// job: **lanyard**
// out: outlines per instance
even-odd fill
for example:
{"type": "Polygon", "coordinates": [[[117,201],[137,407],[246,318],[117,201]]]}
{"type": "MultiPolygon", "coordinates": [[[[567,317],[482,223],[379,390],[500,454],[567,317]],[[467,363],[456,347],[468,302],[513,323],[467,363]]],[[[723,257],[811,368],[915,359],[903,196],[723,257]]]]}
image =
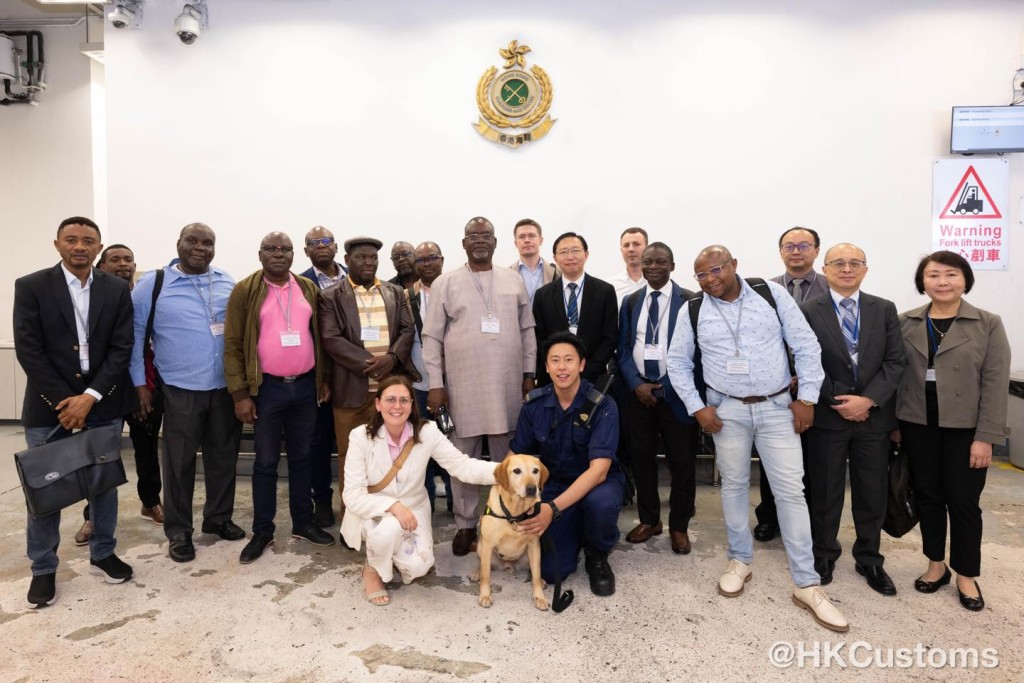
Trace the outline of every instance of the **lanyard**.
{"type": "Polygon", "coordinates": [[[198,275],[194,277],[181,271],[192,285],[207,308],[210,322],[215,322],[215,317],[213,303],[212,278],[212,273],[209,269],[207,272],[209,297],[204,297],[200,288],[196,283],[196,279],[202,276],[198,275]]]}
{"type": "Polygon", "coordinates": [[[716,310],[726,326],[734,341],[735,349],[735,355],[738,359],[740,355],[740,336],[739,334],[742,322],[743,306],[744,299],[742,295],[739,300],[739,307],[737,319],[736,328],[733,328],[720,308],[716,297],[709,297],[713,303],[716,310]]]}
{"type": "Polygon", "coordinates": [[[291,281],[289,277],[289,282],[285,286],[288,290],[288,299],[287,308],[284,307],[282,303],[280,291],[284,287],[279,287],[271,283],[267,282],[268,286],[273,290],[279,307],[285,319],[287,332],[292,332],[291,323],[292,293],[291,281]]]}
{"type": "Polygon", "coordinates": [[[486,308],[488,319],[493,318],[491,307],[494,279],[492,270],[487,297],[484,296],[481,282],[479,272],[475,271],[471,271],[474,275],[474,284],[486,308]]]}
{"type": "MultiPolygon", "coordinates": [[[[854,344],[858,344],[859,338],[859,332],[860,314],[861,312],[859,304],[857,304],[857,313],[855,321],[854,328],[850,330],[854,344]]],[[[830,294],[830,298],[832,301],[834,310],[835,310],[840,320],[841,327],[845,327],[844,314],[836,304],[834,299],[830,294]]]]}
{"type": "Polygon", "coordinates": [[[372,319],[371,316],[375,301],[376,296],[379,286],[374,286],[371,291],[370,303],[368,305],[364,303],[364,296],[360,295],[356,297],[365,314],[367,327],[370,327],[372,319]]]}

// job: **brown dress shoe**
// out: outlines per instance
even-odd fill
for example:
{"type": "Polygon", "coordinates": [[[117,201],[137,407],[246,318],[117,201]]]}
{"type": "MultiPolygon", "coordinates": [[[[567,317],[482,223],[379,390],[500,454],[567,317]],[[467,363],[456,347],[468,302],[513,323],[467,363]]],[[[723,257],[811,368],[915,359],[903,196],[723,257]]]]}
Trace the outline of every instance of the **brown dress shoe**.
{"type": "Polygon", "coordinates": [[[653,536],[662,534],[663,530],[663,524],[659,521],[654,525],[650,525],[642,523],[638,525],[626,535],[626,540],[631,543],[642,543],[647,541],[653,536]]]}
{"type": "Polygon", "coordinates": [[[150,519],[156,524],[162,526],[164,523],[164,511],[161,504],[158,504],[152,507],[141,507],[141,515],[150,519]]]}
{"type": "Polygon", "coordinates": [[[691,553],[691,544],[687,531],[679,531],[671,530],[670,533],[672,551],[677,554],[685,555],[691,553]]]}
{"type": "Polygon", "coordinates": [[[85,520],[79,531],[75,534],[74,541],[77,546],[83,546],[88,545],[93,531],[93,523],[89,520],[85,520]]]}
{"type": "Polygon", "coordinates": [[[464,556],[468,554],[472,551],[476,550],[476,545],[477,533],[475,529],[459,529],[453,539],[452,544],[453,554],[457,556],[464,556]]]}

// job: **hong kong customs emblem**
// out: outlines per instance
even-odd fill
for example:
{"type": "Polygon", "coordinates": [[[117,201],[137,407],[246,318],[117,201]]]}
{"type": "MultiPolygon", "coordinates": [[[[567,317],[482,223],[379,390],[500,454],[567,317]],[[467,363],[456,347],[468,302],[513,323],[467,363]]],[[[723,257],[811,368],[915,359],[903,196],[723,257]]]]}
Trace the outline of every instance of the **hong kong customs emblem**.
{"type": "Polygon", "coordinates": [[[527,71],[525,56],[532,49],[513,40],[506,48],[499,49],[499,54],[505,61],[500,74],[497,67],[492,66],[482,75],[477,88],[477,102],[481,117],[475,127],[480,134],[489,140],[515,148],[525,143],[538,140],[547,134],[555,122],[549,115],[553,94],[551,81],[546,72],[538,65],[533,65],[527,71]]]}

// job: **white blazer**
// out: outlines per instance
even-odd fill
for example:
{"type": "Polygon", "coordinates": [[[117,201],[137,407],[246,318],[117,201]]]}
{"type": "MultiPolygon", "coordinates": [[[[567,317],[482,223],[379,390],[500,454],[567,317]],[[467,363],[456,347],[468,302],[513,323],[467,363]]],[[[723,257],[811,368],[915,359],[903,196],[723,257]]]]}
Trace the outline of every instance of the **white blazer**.
{"type": "Polygon", "coordinates": [[[345,484],[342,496],[346,507],[341,526],[341,533],[348,545],[357,550],[361,547],[363,521],[391,514],[387,510],[399,500],[415,514],[420,524],[430,524],[430,504],[424,483],[428,461],[432,457],[454,477],[467,484],[490,485],[495,483],[494,475],[495,463],[472,459],[454,447],[432,422],[427,421],[420,430],[421,443],[414,445],[405,463],[391,482],[379,493],[368,493],[367,487],[382,480],[393,464],[385,433],[386,427],[382,426],[374,439],[367,436],[365,424],[355,428],[350,434],[344,469],[345,484]]]}

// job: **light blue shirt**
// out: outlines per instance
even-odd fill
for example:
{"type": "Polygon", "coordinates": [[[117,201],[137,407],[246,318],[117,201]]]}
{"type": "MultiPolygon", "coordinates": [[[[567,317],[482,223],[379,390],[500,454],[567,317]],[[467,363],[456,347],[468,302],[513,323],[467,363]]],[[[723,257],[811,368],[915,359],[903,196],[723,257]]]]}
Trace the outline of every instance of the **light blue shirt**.
{"type": "MultiPolygon", "coordinates": [[[[154,364],[163,382],[186,390],[203,391],[226,387],[223,358],[224,348],[223,327],[216,336],[211,329],[211,323],[224,324],[226,307],[236,280],[225,272],[211,266],[206,274],[189,276],[175,267],[179,259],[174,259],[164,270],[164,280],[158,300],[153,329],[154,364]]],[[[146,327],[152,303],[155,273],[150,272],[140,278],[133,290],[135,340],[130,367],[132,381],[137,387],[145,384],[143,349],[146,327]]]]}
{"type": "Polygon", "coordinates": [[[537,266],[534,270],[530,270],[529,267],[520,260],[518,263],[518,272],[522,278],[528,294],[530,302],[532,303],[536,290],[543,285],[545,263],[542,257],[538,262],[537,266]]]}
{"type": "MultiPolygon", "coordinates": [[[[705,382],[709,388],[736,397],[771,395],[788,386],[791,379],[786,344],[793,353],[796,373],[799,380],[798,399],[816,403],[824,376],[819,342],[802,312],[783,286],[767,282],[776,303],[777,311],[741,278],[741,294],[734,302],[727,302],[705,294],[699,314],[697,329],[705,382]],[[745,374],[727,373],[727,362],[745,359],[749,364],[749,372],[745,374]],[[738,356],[734,333],[739,337],[738,356]]],[[[694,336],[688,311],[680,311],[667,358],[667,371],[673,386],[691,415],[705,407],[695,386],[693,372],[694,336]]]]}

